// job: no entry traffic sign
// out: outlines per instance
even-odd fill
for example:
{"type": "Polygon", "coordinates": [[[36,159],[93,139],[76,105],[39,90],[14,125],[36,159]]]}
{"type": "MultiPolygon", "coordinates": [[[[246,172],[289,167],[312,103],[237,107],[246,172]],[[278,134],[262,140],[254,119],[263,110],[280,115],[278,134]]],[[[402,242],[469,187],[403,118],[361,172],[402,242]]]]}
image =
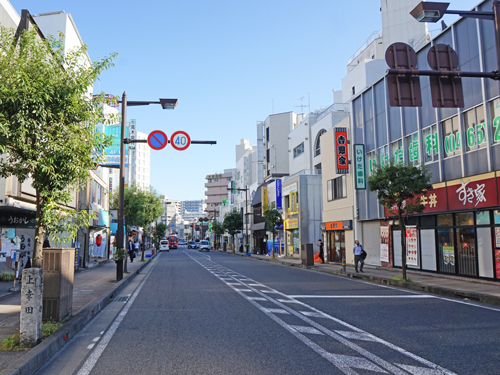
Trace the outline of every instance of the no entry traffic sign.
{"type": "Polygon", "coordinates": [[[185,150],[190,146],[191,142],[191,140],[189,136],[186,132],[182,131],[176,131],[176,132],[172,134],[170,142],[173,148],[180,151],[185,150]]]}
{"type": "Polygon", "coordinates": [[[164,148],[168,143],[168,139],[165,133],[159,130],[152,131],[149,135],[147,140],[150,147],[155,150],[160,150],[164,148]]]}

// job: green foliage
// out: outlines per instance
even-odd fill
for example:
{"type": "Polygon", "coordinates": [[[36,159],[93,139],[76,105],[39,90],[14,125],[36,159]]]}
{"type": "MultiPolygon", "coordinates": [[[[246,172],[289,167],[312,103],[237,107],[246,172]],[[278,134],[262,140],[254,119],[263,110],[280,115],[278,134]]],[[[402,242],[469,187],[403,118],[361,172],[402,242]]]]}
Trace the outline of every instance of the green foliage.
{"type": "Polygon", "coordinates": [[[125,249],[117,249],[113,254],[113,258],[111,258],[115,261],[121,260],[125,260],[127,257],[127,250],[125,249]]]}
{"type": "MultiPolygon", "coordinates": [[[[135,184],[124,189],[124,217],[127,227],[128,232],[132,226],[142,227],[147,228],[150,223],[154,222],[163,214],[164,210],[163,204],[158,194],[153,190],[149,191],[145,191],[139,188],[135,184]]],[[[111,199],[110,206],[114,209],[118,209],[119,205],[119,194],[114,194],[111,199]]]]}
{"type": "Polygon", "coordinates": [[[416,202],[414,198],[418,195],[423,194],[432,189],[432,185],[428,184],[431,177],[430,172],[424,168],[416,167],[412,165],[395,164],[392,162],[385,167],[379,167],[368,179],[368,185],[370,190],[376,192],[379,203],[385,206],[391,212],[397,215],[401,214],[404,215],[422,212],[425,206],[416,202]],[[393,205],[398,209],[394,212],[392,209],[393,205]]]}
{"type": "Polygon", "coordinates": [[[234,210],[228,213],[224,216],[223,224],[222,224],[224,229],[225,229],[233,238],[236,233],[238,233],[242,231],[243,223],[243,216],[238,210],[234,209],[234,210]]]}
{"type": "Polygon", "coordinates": [[[272,232],[274,237],[277,232],[279,227],[283,224],[283,220],[280,211],[275,208],[276,207],[272,207],[268,206],[264,208],[264,215],[266,226],[266,231],[272,232]]]}
{"type": "MultiPolygon", "coordinates": [[[[0,344],[0,351],[19,351],[24,350],[29,348],[22,345],[20,341],[20,332],[18,329],[15,333],[5,338],[0,344]]],[[[49,321],[47,322],[42,322],[42,340],[45,339],[66,323],[62,322],[57,322],[49,321]]]]}
{"type": "Polygon", "coordinates": [[[405,224],[405,218],[409,215],[422,212],[425,206],[416,201],[415,197],[421,194],[425,195],[433,187],[429,183],[431,176],[430,172],[426,168],[410,165],[396,164],[392,161],[388,166],[377,168],[375,172],[368,178],[368,184],[370,191],[376,192],[379,203],[383,205],[392,213],[398,216],[399,222],[401,227],[402,275],[402,280],[407,280],[406,275],[406,267],[405,224]]]}
{"type": "Polygon", "coordinates": [[[154,233],[153,238],[155,244],[158,240],[159,239],[164,238],[167,232],[167,225],[164,223],[158,223],[156,226],[156,230],[154,233]]]}
{"type": "Polygon", "coordinates": [[[402,275],[397,275],[390,278],[393,280],[400,281],[413,282],[413,280],[407,277],[404,279],[402,275]]]}
{"type": "MultiPolygon", "coordinates": [[[[96,164],[104,161],[104,148],[110,145],[112,140],[96,130],[96,125],[105,123],[106,119],[100,105],[105,102],[104,94],[93,98],[89,91],[101,72],[113,65],[111,60],[117,55],[92,63],[88,62],[85,47],[66,52],[62,45],[63,36],[59,34],[59,39],[50,38],[43,40],[38,37],[36,30],[24,31],[16,42],[14,30],[1,27],[0,32],[0,136],[0,152],[4,155],[0,161],[0,177],[16,176],[20,183],[29,181],[37,193],[37,220],[35,233],[36,241],[33,257],[34,265],[40,266],[42,245],[47,227],[57,227],[59,204],[66,204],[73,199],[77,188],[87,181],[90,169],[95,169],[96,164]]],[[[67,219],[66,230],[72,223],[78,225],[78,220],[67,219]]],[[[62,215],[70,218],[68,213],[62,215]]]]}
{"type": "Polygon", "coordinates": [[[7,271],[0,273],[0,281],[6,282],[10,282],[14,280],[15,276],[15,273],[7,271]]]}
{"type": "Polygon", "coordinates": [[[223,235],[225,230],[223,225],[224,224],[217,220],[213,220],[215,221],[212,221],[212,232],[213,232],[215,236],[219,236],[223,235]]]}

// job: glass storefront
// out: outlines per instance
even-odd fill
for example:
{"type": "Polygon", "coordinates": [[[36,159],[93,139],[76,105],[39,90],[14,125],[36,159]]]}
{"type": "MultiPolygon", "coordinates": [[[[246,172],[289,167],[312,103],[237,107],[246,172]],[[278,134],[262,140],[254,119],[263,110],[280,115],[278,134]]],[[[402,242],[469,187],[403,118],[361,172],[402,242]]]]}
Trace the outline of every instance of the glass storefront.
{"type": "MultiPolygon", "coordinates": [[[[419,240],[419,246],[427,248],[421,250],[421,254],[425,254],[421,269],[466,276],[493,278],[500,279],[500,262],[497,258],[500,253],[500,210],[485,210],[476,212],[472,211],[419,217],[417,224],[419,240]],[[435,253],[433,254],[433,244],[435,240],[435,253]]],[[[401,266],[396,261],[396,247],[393,242],[393,254],[395,261],[394,266],[401,266]]],[[[393,240],[399,232],[397,227],[393,227],[393,240]]]]}
{"type": "Polygon", "coordinates": [[[345,259],[345,231],[328,231],[326,236],[327,256],[327,260],[333,262],[342,262],[342,259],[345,259]]]}

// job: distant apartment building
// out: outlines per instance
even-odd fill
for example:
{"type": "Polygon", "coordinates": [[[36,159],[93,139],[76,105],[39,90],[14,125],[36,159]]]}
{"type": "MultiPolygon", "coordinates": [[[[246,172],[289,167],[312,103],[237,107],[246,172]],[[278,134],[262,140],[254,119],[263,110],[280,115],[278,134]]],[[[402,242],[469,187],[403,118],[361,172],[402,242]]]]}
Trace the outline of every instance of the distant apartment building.
{"type": "Polygon", "coordinates": [[[205,204],[204,200],[189,200],[185,201],[180,201],[180,212],[185,222],[192,223],[197,219],[205,214],[205,204]]]}
{"type": "Polygon", "coordinates": [[[228,200],[228,191],[227,189],[231,181],[233,181],[235,177],[235,169],[226,169],[221,173],[217,173],[211,174],[206,176],[206,181],[205,185],[206,189],[205,194],[208,197],[205,199],[206,207],[205,211],[206,211],[209,217],[216,217],[220,216],[220,208],[224,200],[228,200]]]}

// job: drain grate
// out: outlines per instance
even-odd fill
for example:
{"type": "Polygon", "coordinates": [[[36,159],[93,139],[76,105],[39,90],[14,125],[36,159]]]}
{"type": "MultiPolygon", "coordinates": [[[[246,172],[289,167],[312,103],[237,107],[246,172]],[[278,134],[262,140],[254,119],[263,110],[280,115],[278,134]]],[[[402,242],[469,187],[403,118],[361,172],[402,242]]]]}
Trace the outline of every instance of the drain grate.
{"type": "Polygon", "coordinates": [[[125,296],[123,297],[119,297],[113,300],[115,301],[112,302],[127,302],[127,301],[129,298],[129,296],[125,296]]]}

